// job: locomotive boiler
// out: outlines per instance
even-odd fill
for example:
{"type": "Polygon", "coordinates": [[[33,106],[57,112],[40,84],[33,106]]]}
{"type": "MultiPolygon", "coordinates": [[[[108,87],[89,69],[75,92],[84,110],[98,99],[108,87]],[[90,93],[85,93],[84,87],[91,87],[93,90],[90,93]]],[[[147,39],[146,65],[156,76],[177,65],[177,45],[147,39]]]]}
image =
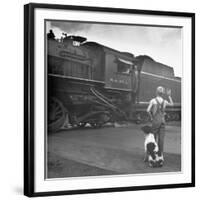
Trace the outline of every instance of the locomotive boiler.
{"type": "Polygon", "coordinates": [[[180,116],[180,94],[181,80],[173,76],[173,69],[160,63],[156,62],[148,56],[141,56],[135,57],[132,53],[118,51],[95,42],[86,42],[86,38],[78,36],[66,36],[62,41],[49,38],[47,44],[48,94],[48,128],[49,132],[58,130],[63,126],[73,126],[84,127],[87,123],[94,127],[100,127],[107,122],[126,121],[130,121],[140,122],[149,120],[145,111],[148,102],[155,93],[155,89],[159,85],[172,89],[172,93],[176,106],[167,111],[169,119],[175,115],[177,120],[180,116]]]}

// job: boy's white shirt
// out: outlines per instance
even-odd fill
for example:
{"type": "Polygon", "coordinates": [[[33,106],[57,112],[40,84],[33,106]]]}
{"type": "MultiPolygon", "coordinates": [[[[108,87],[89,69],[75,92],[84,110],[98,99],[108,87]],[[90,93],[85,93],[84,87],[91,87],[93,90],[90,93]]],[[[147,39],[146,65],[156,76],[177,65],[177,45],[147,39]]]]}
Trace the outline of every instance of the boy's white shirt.
{"type": "Polygon", "coordinates": [[[150,107],[153,105],[157,105],[157,102],[158,101],[161,105],[163,102],[164,100],[164,106],[163,104],[164,110],[169,103],[168,101],[163,99],[163,98],[159,96],[154,98],[150,101],[150,107]],[[156,102],[156,98],[157,100],[156,102]]]}
{"type": "Polygon", "coordinates": [[[164,105],[163,106],[165,110],[166,106],[173,106],[174,104],[172,99],[170,95],[168,98],[169,98],[169,101],[164,99],[160,96],[158,96],[156,97],[151,100],[147,109],[147,112],[151,112],[150,111],[153,105],[157,105],[157,101],[161,104],[162,104],[164,100],[164,105]]]}

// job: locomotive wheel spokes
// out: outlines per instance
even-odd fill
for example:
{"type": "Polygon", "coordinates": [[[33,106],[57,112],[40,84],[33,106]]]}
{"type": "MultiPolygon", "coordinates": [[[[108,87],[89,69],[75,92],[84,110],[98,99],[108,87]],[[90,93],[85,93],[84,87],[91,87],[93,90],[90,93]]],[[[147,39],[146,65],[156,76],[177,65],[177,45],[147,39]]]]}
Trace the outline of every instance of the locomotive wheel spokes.
{"type": "Polygon", "coordinates": [[[48,102],[48,131],[51,132],[55,132],[59,130],[65,122],[66,110],[63,105],[61,101],[60,101],[56,98],[55,97],[51,97],[48,102]]]}

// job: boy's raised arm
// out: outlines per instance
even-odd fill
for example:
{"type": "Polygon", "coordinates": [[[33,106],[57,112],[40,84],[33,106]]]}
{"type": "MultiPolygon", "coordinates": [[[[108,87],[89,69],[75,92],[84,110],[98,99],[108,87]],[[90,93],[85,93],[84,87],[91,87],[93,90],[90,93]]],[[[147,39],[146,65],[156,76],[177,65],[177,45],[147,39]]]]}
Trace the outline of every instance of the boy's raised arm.
{"type": "Polygon", "coordinates": [[[169,101],[167,101],[167,105],[172,106],[174,105],[174,103],[171,96],[171,89],[168,89],[167,92],[167,94],[169,101]]]}

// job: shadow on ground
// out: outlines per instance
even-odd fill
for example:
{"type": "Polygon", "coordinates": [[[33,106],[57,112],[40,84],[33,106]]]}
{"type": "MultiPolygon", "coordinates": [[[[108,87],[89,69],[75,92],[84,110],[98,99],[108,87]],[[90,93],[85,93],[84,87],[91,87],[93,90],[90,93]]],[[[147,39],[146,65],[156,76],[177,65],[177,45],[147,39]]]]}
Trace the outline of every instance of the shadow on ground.
{"type": "Polygon", "coordinates": [[[48,156],[48,178],[59,178],[72,177],[91,176],[108,175],[131,174],[151,173],[168,172],[176,172],[181,171],[181,156],[176,154],[166,153],[165,156],[165,164],[163,167],[159,168],[150,168],[147,163],[144,163],[141,156],[142,155],[134,154],[131,155],[131,159],[126,162],[124,160],[128,158],[130,155],[129,156],[125,156],[121,161],[118,156],[122,156],[120,155],[116,156],[116,155],[108,162],[107,160],[107,166],[118,165],[114,168],[113,166],[112,170],[107,169],[99,167],[92,165],[86,164],[82,162],[78,162],[74,160],[66,158],[64,158],[52,153],[51,152],[48,156]]]}

